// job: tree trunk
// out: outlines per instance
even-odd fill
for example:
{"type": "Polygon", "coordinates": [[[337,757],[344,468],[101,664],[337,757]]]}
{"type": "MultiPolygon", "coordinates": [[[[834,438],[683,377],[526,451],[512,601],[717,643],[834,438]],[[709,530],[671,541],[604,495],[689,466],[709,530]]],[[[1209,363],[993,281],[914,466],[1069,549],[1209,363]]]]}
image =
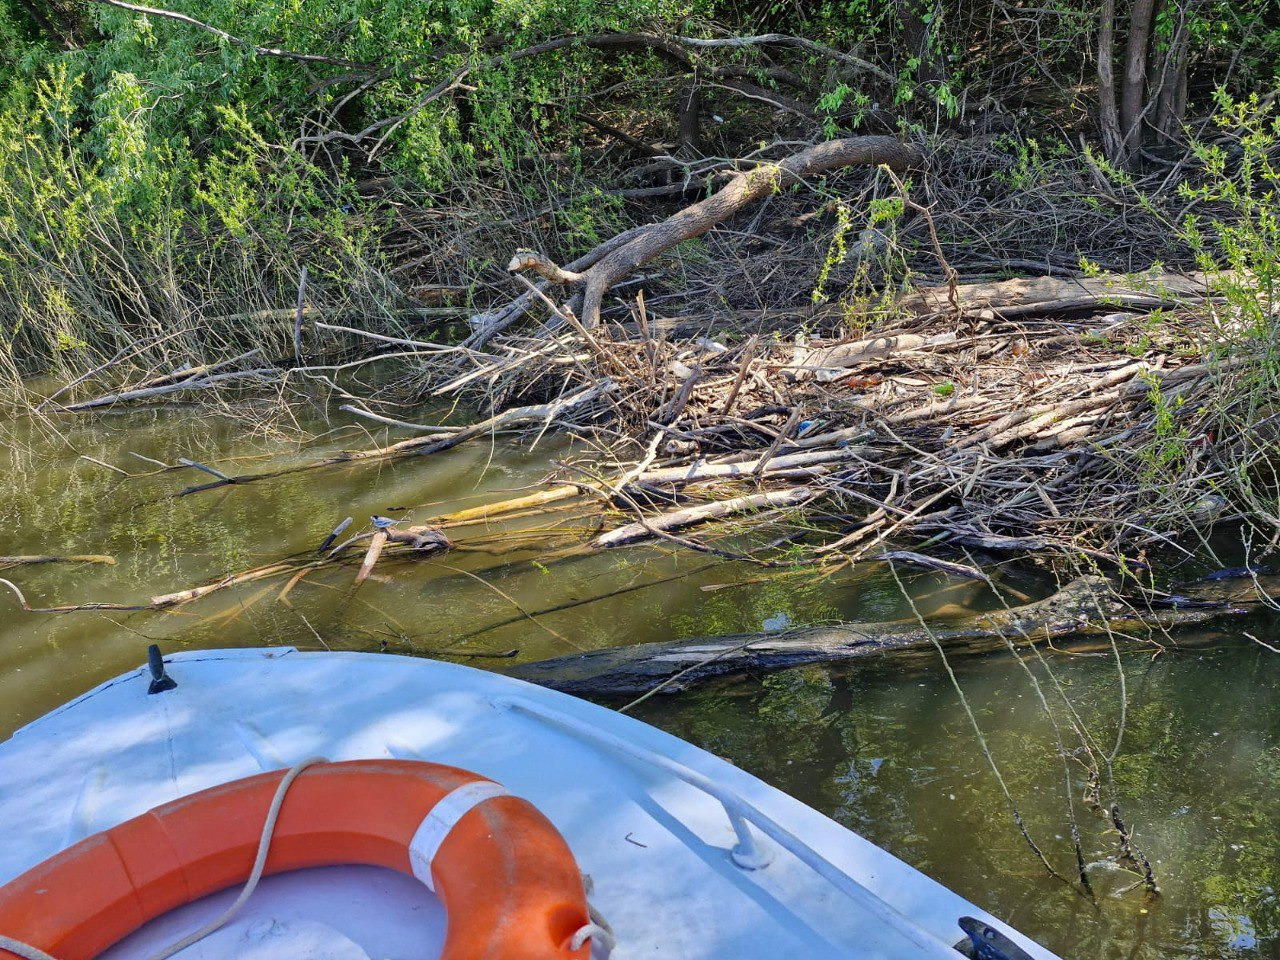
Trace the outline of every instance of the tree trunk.
{"type": "Polygon", "coordinates": [[[1142,144],[1142,132],[1148,106],[1146,95],[1146,77],[1151,33],[1157,0],[1134,0],[1131,10],[1129,33],[1126,45],[1126,63],[1120,103],[1120,121],[1123,140],[1123,160],[1126,166],[1132,164],[1142,144]]]}
{"type": "Polygon", "coordinates": [[[1185,110],[1190,40],[1189,17],[1190,3],[1179,3],[1177,7],[1176,22],[1173,35],[1160,58],[1160,70],[1151,96],[1155,103],[1155,112],[1152,125],[1159,144],[1168,145],[1181,139],[1181,129],[1185,110]]]}
{"type": "Polygon", "coordinates": [[[694,159],[702,155],[700,132],[701,93],[696,78],[685,85],[680,94],[679,117],[678,155],[683,159],[694,159]]]}
{"type": "Polygon", "coordinates": [[[1110,163],[1120,163],[1123,156],[1123,142],[1117,108],[1114,68],[1115,24],[1115,0],[1104,0],[1099,19],[1097,57],[1097,65],[1099,92],[1099,122],[1104,154],[1110,163]]]}
{"type": "Polygon", "coordinates": [[[934,4],[931,11],[929,0],[907,0],[900,13],[906,51],[918,61],[917,77],[920,82],[930,88],[931,93],[948,80],[949,74],[945,60],[939,54],[937,40],[937,26],[941,19],[942,10],[940,5],[934,4]],[[926,12],[931,12],[933,16],[926,22],[926,12]]]}

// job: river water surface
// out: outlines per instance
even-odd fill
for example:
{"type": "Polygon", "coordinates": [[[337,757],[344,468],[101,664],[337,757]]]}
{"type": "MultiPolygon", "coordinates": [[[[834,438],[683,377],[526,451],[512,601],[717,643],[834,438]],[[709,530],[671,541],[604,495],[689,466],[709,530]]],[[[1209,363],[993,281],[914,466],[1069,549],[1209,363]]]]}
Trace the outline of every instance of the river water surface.
{"type": "MultiPolygon", "coordinates": [[[[1017,660],[1007,649],[951,656],[954,681],[936,651],[927,650],[836,668],[807,668],[732,681],[640,704],[633,713],[742,766],[862,834],[1069,958],[1280,958],[1280,656],[1243,635],[1280,646],[1280,618],[1258,614],[1219,632],[1178,633],[1158,648],[1142,639],[1080,643],[1017,660]],[[1156,898],[1133,886],[1136,876],[1111,865],[1117,838],[1083,803],[1083,766],[1062,752],[1079,751],[1072,721],[1113,760],[1114,795],[1162,890],[1156,898]],[[1061,873],[1073,874],[1068,795],[1072,798],[1095,896],[1092,900],[1047,875],[1015,827],[993,763],[1034,839],[1061,873]]],[[[844,619],[879,621],[912,616],[911,603],[928,616],[945,617],[995,605],[986,589],[933,574],[904,576],[907,596],[883,566],[869,563],[821,580],[649,547],[576,557],[548,547],[544,536],[591,523],[572,507],[501,526],[450,531],[470,548],[427,560],[387,559],[358,591],[351,591],[352,567],[324,570],[292,586],[278,578],[245,585],[166,612],[23,613],[11,593],[0,595],[0,737],[107,678],[138,666],[153,641],[167,651],[199,647],[287,645],[434,655],[490,669],[590,648],[844,619]]],[[[389,438],[348,423],[303,423],[318,439],[303,447],[269,431],[170,407],[46,425],[24,420],[1,425],[0,554],[110,554],[116,564],[23,566],[3,571],[36,607],[90,601],[133,603],[313,548],[346,515],[364,530],[372,513],[423,521],[433,515],[518,495],[574,452],[561,441],[479,440],[429,458],[310,471],[179,497],[175,493],[211,478],[194,470],[160,470],[183,456],[231,473],[251,473],[306,461],[331,450],[372,446],[389,438]]],[[[1001,574],[1003,584],[1026,595],[1050,588],[1034,577],[1001,574]]]]}

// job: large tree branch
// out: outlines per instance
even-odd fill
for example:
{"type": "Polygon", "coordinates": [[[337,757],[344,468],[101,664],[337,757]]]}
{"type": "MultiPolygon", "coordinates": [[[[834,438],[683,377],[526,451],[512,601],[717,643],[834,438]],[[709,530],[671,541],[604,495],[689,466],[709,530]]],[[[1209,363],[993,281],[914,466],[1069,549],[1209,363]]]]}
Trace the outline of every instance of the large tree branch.
{"type": "Polygon", "coordinates": [[[379,69],[378,65],[361,63],[331,56],[302,53],[279,48],[262,46],[243,39],[219,28],[178,12],[126,2],[122,0],[92,0],[98,3],[141,14],[168,19],[201,29],[234,45],[251,50],[260,55],[288,59],[300,62],[334,65],[366,71],[375,71],[379,69]]]}
{"type": "MultiPolygon", "coordinates": [[[[571,278],[562,271],[557,280],[582,284],[582,321],[588,328],[598,325],[604,296],[612,287],[661,254],[683,242],[701,236],[754,201],[828,171],[856,165],[886,165],[899,172],[921,163],[921,152],[889,136],[866,136],[831,141],[813,146],[780,162],[763,164],[748,171],[737,172],[719,192],[684,209],[664,221],[633,231],[630,240],[617,246],[586,270],[571,278]]],[[[530,267],[537,266],[544,277],[554,272],[542,261],[518,258],[512,263],[518,270],[526,260],[530,267]]]]}
{"type": "Polygon", "coordinates": [[[869,73],[889,83],[896,83],[897,79],[885,70],[863,59],[804,38],[790,35],[774,33],[747,37],[729,37],[710,39],[677,36],[675,40],[685,47],[699,49],[722,48],[740,48],[756,46],[777,46],[798,48],[836,62],[856,71],[869,73]]]}

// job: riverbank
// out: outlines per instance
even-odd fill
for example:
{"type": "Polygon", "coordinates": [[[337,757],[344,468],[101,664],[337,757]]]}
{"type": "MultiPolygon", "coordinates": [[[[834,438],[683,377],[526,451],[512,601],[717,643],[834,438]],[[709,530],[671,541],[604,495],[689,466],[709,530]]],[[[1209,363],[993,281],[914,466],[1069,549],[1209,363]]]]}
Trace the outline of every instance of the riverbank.
{"type": "MultiPolygon", "coordinates": [[[[535,490],[487,508],[482,517],[572,510],[593,515],[600,530],[577,547],[605,551],[648,540],[770,567],[838,568],[910,544],[927,543],[936,562],[984,579],[969,554],[1068,561],[1157,584],[1166,570],[1204,553],[1215,526],[1245,530],[1268,523],[1266,490],[1260,486],[1269,440],[1256,409],[1259,388],[1273,373],[1269,343],[1250,331],[1231,331],[1220,320],[1238,308],[1218,276],[1150,274],[1075,280],[1023,279],[922,289],[895,303],[896,320],[866,335],[848,331],[846,318],[824,310],[748,318],[712,330],[649,312],[642,293],[630,305],[630,315],[589,328],[551,300],[551,325],[492,333],[486,349],[385,336],[299,317],[298,352],[315,337],[341,337],[361,356],[343,363],[263,366],[255,355],[110,386],[117,374],[108,367],[48,395],[33,411],[54,432],[69,419],[218,394],[224,379],[242,378],[280,396],[322,381],[325,418],[384,432],[387,441],[243,469],[191,460],[152,466],[201,478],[172,492],[188,497],[335,466],[416,459],[514,434],[535,442],[549,431],[563,431],[582,442],[535,490]],[[398,368],[382,388],[369,389],[360,372],[398,368]],[[433,397],[427,418],[405,401],[408,390],[433,397]],[[448,423],[438,419],[443,403],[453,403],[448,423]]],[[[341,561],[373,539],[395,550],[424,553],[451,548],[444,529],[476,518],[420,515],[377,534],[353,530],[327,559],[341,561]]],[[[223,587],[260,576],[262,569],[228,572],[223,587]]],[[[156,593],[162,607],[181,595],[156,593]]]]}

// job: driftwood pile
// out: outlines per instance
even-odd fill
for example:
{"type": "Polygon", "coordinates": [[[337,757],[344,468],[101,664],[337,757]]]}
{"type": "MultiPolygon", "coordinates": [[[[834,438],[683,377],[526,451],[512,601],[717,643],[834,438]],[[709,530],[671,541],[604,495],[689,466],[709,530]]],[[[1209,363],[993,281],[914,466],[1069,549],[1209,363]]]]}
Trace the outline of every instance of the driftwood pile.
{"type": "MultiPolygon", "coordinates": [[[[1016,281],[924,291],[903,302],[902,320],[873,336],[810,338],[795,328],[729,330],[722,340],[681,334],[647,312],[641,295],[629,316],[588,329],[562,308],[546,308],[569,322],[549,332],[504,335],[486,353],[425,351],[439,396],[481,392],[499,412],[462,428],[406,421],[375,414],[376,396],[343,404],[343,409],[414,435],[374,448],[332,455],[285,470],[235,477],[187,460],[218,479],[178,493],[270,479],[281,472],[441,453],[463,442],[504,432],[533,437],[558,426],[589,440],[533,494],[416,522],[382,520],[348,535],[344,520],[315,552],[229,573],[209,583],[156,595],[140,606],[94,603],[32,608],[15,585],[5,580],[26,610],[168,609],[249,583],[276,580],[281,603],[302,580],[334,567],[358,565],[348,584],[356,590],[385,556],[420,557],[479,547],[472,525],[485,524],[480,540],[502,539],[489,524],[564,509],[596,516],[595,524],[554,531],[545,544],[547,561],[648,542],[776,567],[833,567],[866,560],[913,564],[990,582],[969,551],[1063,555],[1142,568],[1142,550],[1169,540],[1135,476],[1132,450],[1157,433],[1158,402],[1201,397],[1232,366],[1230,359],[1207,364],[1166,318],[1157,341],[1142,310],[1177,308],[1205,294],[1198,278],[1163,278],[1129,287],[1103,281],[1016,281]]],[[[624,692],[667,683],[677,686],[726,672],[849,657],[927,641],[927,631],[899,624],[805,630],[786,635],[649,646],[522,668],[530,677],[578,691],[624,692]]],[[[1052,637],[1132,610],[1090,579],[1047,601],[1011,611],[1006,624],[982,621],[941,632],[943,640],[967,640],[1005,628],[1052,637]]],[[[1202,614],[1179,608],[1147,621],[1159,624],[1202,614]]]]}
{"type": "MultiPolygon", "coordinates": [[[[1201,359],[1199,343],[1179,337],[1176,311],[1206,297],[1203,278],[1162,276],[1113,280],[1017,280],[926,289],[900,302],[899,320],[871,336],[811,337],[793,320],[759,318],[709,338],[648,315],[642,294],[624,315],[587,328],[571,310],[543,297],[547,325],[531,332],[505,333],[484,351],[399,340],[384,358],[413,359],[438,398],[481,397],[497,412],[468,426],[454,427],[396,419],[374,412],[380,398],[343,394],[342,410],[413,435],[381,446],[341,453],[277,471],[231,476],[193,460],[183,462],[217,478],[179,494],[263,480],[296,470],[441,453],[461,443],[505,432],[537,436],[556,426],[590,438],[590,452],[565,463],[530,504],[513,500],[513,511],[585,497],[599,505],[601,531],[578,548],[599,551],[652,540],[770,565],[843,564],[876,557],[927,565],[983,580],[967,551],[1069,555],[1141,568],[1143,550],[1173,543],[1176,530],[1141,480],[1143,447],[1156,441],[1169,406],[1193,411],[1235,361],[1201,359]],[[929,553],[897,550],[904,540],[927,541],[929,553]],[[1156,328],[1146,318],[1156,308],[1166,311],[1156,328]],[[742,534],[785,533],[761,542],[742,534]]],[[[156,597],[157,608],[272,574],[299,575],[372,546],[356,582],[363,581],[385,546],[419,552],[449,549],[448,539],[414,540],[452,518],[430,518],[426,526],[367,531],[302,564],[271,564],[186,591],[156,597]]],[[[1209,451],[1211,427],[1184,415],[1179,427],[1190,458],[1209,451]]],[[[1191,489],[1177,521],[1200,509],[1207,525],[1225,505],[1191,489]]],[[[803,319],[837,333],[843,318],[809,312],[803,319]]],[[[94,409],[94,400],[63,409],[94,409]]]]}
{"type": "MultiPolygon", "coordinates": [[[[508,269],[524,292],[468,318],[472,335],[453,345],[376,333],[306,317],[304,276],[294,317],[293,363],[277,362],[271,376],[322,385],[342,400],[340,411],[413,434],[377,448],[344,452],[282,471],[230,476],[196,462],[216,480],[180,491],[186,494],[315,467],[440,453],[474,437],[564,427],[590,436],[597,455],[569,464],[553,483],[572,483],[613,512],[613,527],[590,544],[598,550],[655,538],[698,549],[681,531],[713,523],[735,529],[803,511],[808,529],[784,544],[791,562],[853,562],[905,537],[945,542],[963,550],[1084,555],[1142,567],[1141,552],[1222,515],[1227,505],[1212,490],[1213,421],[1204,402],[1237,360],[1201,359],[1218,346],[1179,332],[1178,310],[1204,311],[1205,278],[1175,276],[1020,279],[961,285],[933,231],[930,211],[911,200],[901,178],[925,160],[920,147],[881,135],[815,144],[782,159],[750,158],[724,168],[715,192],[663,219],[622,232],[562,267],[533,251],[517,251],[508,269]],[[879,314],[857,300],[731,317],[699,326],[649,315],[643,293],[625,302],[617,294],[645,266],[785,189],[857,167],[882,170],[909,208],[927,223],[945,284],[910,294],[879,314]],[[401,419],[403,396],[354,395],[332,378],[381,360],[410,365],[413,389],[443,403],[472,400],[492,414],[462,428],[401,419]],[[303,355],[320,337],[360,345],[371,352],[344,363],[306,364],[303,355]],[[1172,455],[1179,459],[1185,490],[1150,482],[1172,455]],[[1170,409],[1180,411],[1170,435],[1170,409]]],[[[63,412],[97,409],[203,387],[221,377],[258,378],[267,369],[253,350],[224,364],[174,372],[60,407],[63,412]]]]}
{"type": "MultiPolygon", "coordinates": [[[[744,331],[733,341],[671,335],[637,303],[629,322],[501,341],[501,356],[452,379],[445,392],[481,382],[499,405],[515,397],[608,383],[607,388],[564,418],[567,427],[609,439],[613,458],[569,465],[565,476],[618,510],[619,524],[592,541],[597,549],[624,545],[719,521],[778,517],[803,507],[816,526],[805,535],[810,558],[864,558],[893,539],[920,537],[993,552],[1059,552],[1112,560],[1172,542],[1190,507],[1211,521],[1225,506],[1197,489],[1184,491],[1168,517],[1141,481],[1167,409],[1193,410],[1232,368],[1233,360],[1204,361],[1197,342],[1179,337],[1175,313],[1166,313],[1157,332],[1146,318],[1154,308],[1174,308],[1205,297],[1201,278],[1163,277],[1142,281],[1013,281],[926,291],[904,302],[908,318],[872,336],[819,339],[744,331]]],[[[1203,456],[1213,440],[1210,423],[1182,414],[1178,427],[1187,458],[1203,456]]]]}

